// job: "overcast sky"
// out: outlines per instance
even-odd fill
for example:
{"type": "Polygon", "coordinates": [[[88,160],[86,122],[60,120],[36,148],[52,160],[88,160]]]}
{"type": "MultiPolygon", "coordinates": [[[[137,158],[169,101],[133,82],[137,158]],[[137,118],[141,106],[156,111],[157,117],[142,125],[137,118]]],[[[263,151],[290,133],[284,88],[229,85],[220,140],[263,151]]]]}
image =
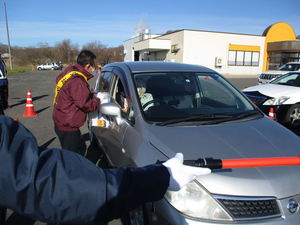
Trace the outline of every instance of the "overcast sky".
{"type": "MultiPolygon", "coordinates": [[[[177,29],[189,29],[228,32],[261,35],[268,26],[277,22],[287,22],[293,27],[297,35],[300,35],[300,0],[222,0],[127,0],[57,0],[6,0],[11,44],[15,46],[35,46],[41,43],[47,43],[51,46],[65,39],[70,39],[72,43],[81,45],[93,41],[98,41],[110,47],[122,45],[123,41],[131,38],[140,28],[148,28],[154,35],[177,29]]],[[[0,0],[0,43],[7,43],[4,10],[4,0],[0,0]]]]}

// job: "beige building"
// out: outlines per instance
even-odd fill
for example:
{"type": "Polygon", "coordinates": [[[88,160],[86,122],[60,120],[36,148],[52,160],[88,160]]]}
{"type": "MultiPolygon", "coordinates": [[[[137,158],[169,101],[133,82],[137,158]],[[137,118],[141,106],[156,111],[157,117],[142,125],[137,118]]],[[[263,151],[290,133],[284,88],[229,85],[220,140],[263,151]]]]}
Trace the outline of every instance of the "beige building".
{"type": "Polygon", "coordinates": [[[125,56],[124,61],[165,61],[201,65],[213,69],[222,74],[234,74],[257,75],[268,69],[273,69],[289,61],[300,61],[300,41],[297,41],[295,33],[293,29],[289,24],[280,22],[270,26],[266,29],[262,35],[255,35],[217,32],[198,30],[190,30],[184,29],[175,31],[161,35],[151,35],[147,32],[142,35],[126,41],[124,43],[125,56]]]}

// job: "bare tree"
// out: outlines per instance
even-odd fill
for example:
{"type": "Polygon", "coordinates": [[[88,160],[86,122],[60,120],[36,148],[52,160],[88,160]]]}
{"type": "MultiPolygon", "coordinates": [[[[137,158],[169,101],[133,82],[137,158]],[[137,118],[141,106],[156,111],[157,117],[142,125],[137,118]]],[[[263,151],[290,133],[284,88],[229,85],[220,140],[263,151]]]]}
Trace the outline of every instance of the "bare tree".
{"type": "Polygon", "coordinates": [[[113,56],[112,61],[116,62],[120,62],[124,60],[124,48],[123,46],[119,46],[117,47],[111,48],[113,51],[113,56]]]}
{"type": "Polygon", "coordinates": [[[94,41],[89,43],[88,43],[83,46],[83,49],[87,49],[92,51],[97,57],[97,58],[101,56],[103,49],[107,48],[106,46],[99,41],[94,41]]]}
{"type": "Polygon", "coordinates": [[[96,55],[97,59],[97,61],[99,64],[104,63],[104,60],[106,53],[107,46],[103,45],[100,41],[95,41],[88,43],[84,45],[82,49],[86,49],[91,51],[96,55]]]}
{"type": "Polygon", "coordinates": [[[7,51],[7,45],[5,45],[1,43],[0,44],[0,54],[6,53],[7,51]]]}
{"type": "MultiPolygon", "coordinates": [[[[53,48],[47,43],[40,43],[36,46],[24,47],[12,46],[12,53],[14,64],[19,65],[30,65],[35,66],[47,62],[57,62],[59,61],[66,64],[72,64],[76,62],[76,58],[79,52],[79,47],[77,44],[73,44],[70,40],[65,40],[58,42],[53,48]]],[[[82,49],[88,49],[92,51],[96,54],[97,58],[97,63],[101,64],[105,64],[118,61],[123,61],[124,54],[123,53],[123,46],[113,47],[108,47],[99,41],[94,41],[84,45],[82,49]]],[[[7,52],[7,45],[0,43],[0,53],[2,54],[7,52]]]]}
{"type": "Polygon", "coordinates": [[[79,49],[78,45],[74,44],[71,43],[71,40],[67,39],[69,40],[63,40],[63,41],[56,44],[55,48],[55,52],[57,61],[60,61],[64,63],[71,64],[75,62],[76,60],[76,56],[78,55],[79,49]]]}
{"type": "Polygon", "coordinates": [[[105,64],[113,62],[122,61],[123,61],[124,56],[123,53],[123,46],[116,47],[110,48],[98,41],[95,41],[88,43],[82,47],[84,48],[82,49],[87,49],[93,51],[97,57],[97,62],[100,64],[105,64]]]}
{"type": "Polygon", "coordinates": [[[39,53],[40,52],[38,48],[30,47],[25,48],[21,47],[17,47],[16,46],[12,47],[12,53],[14,64],[24,66],[22,65],[26,65],[30,64],[35,65],[39,63],[39,58],[40,60],[41,56],[39,53]]]}
{"type": "Polygon", "coordinates": [[[42,60],[46,62],[47,61],[51,62],[56,61],[56,58],[55,53],[52,46],[51,48],[48,43],[40,43],[38,44],[39,54],[42,60]]]}

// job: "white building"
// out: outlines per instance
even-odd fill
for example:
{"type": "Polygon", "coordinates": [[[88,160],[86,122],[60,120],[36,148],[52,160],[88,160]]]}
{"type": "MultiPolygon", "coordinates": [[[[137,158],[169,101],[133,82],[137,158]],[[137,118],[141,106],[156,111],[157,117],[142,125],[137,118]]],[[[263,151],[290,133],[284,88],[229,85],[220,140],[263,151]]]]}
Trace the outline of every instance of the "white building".
{"type": "Polygon", "coordinates": [[[124,48],[124,61],[127,62],[135,61],[139,61],[139,54],[136,50],[135,52],[133,47],[134,45],[134,44],[140,41],[157,37],[160,35],[150,34],[149,30],[145,29],[141,34],[130,39],[125,41],[123,44],[124,48]]]}
{"type": "MultiPolygon", "coordinates": [[[[269,46],[271,42],[297,42],[295,33],[291,26],[285,23],[278,23],[269,27],[265,30],[263,35],[255,35],[241,34],[195,30],[189,30],[185,29],[176,31],[161,35],[150,35],[146,36],[144,34],[124,42],[125,61],[166,61],[201,65],[213,69],[222,74],[228,74],[257,75],[268,68],[268,64],[274,61],[272,55],[279,55],[274,53],[283,53],[281,49],[274,49],[274,44],[271,46],[272,52],[268,51],[269,46]]],[[[298,59],[294,59],[300,61],[300,48],[297,50],[293,49],[292,51],[298,51],[298,59]]]]}

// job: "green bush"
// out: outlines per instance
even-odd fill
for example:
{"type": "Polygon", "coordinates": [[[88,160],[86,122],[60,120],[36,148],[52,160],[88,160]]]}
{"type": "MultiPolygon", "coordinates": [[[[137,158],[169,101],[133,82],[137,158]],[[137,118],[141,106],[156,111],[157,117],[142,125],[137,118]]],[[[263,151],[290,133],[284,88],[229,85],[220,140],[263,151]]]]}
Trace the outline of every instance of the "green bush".
{"type": "Polygon", "coordinates": [[[7,67],[8,76],[14,75],[14,74],[26,72],[32,70],[32,66],[31,65],[23,66],[16,66],[18,65],[13,66],[13,68],[11,71],[8,64],[7,67]]]}

